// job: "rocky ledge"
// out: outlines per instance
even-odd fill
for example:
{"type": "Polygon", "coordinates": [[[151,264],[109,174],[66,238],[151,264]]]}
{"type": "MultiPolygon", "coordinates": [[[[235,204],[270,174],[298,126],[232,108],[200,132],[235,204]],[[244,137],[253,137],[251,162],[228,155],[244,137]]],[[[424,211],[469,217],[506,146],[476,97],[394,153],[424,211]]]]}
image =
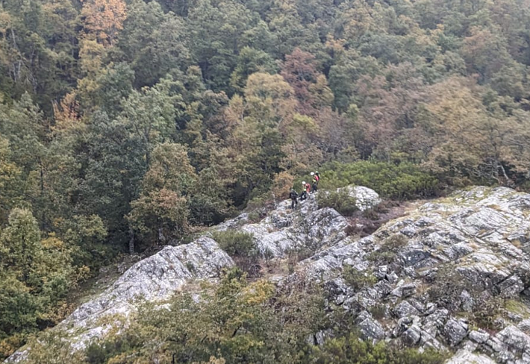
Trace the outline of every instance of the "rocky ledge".
{"type": "MultiPolygon", "coordinates": [[[[291,210],[289,201],[282,202],[259,223],[251,222],[247,213],[218,226],[217,230],[233,229],[252,233],[257,248],[264,257],[281,259],[294,250],[303,249],[311,257],[298,263],[294,273],[279,280],[277,284],[286,285],[308,279],[322,282],[327,291],[328,310],[347,310],[365,340],[383,340],[402,345],[450,351],[453,355],[448,364],[479,363],[530,364],[530,195],[503,188],[477,187],[410,209],[406,215],[388,222],[371,235],[360,239],[347,235],[344,230],[351,222],[332,208],[320,208],[314,195],[300,204],[296,212],[291,210]]],[[[103,336],[115,323],[112,318],[117,314],[126,317],[135,311],[136,300],[163,301],[194,279],[209,279],[217,277],[222,268],[233,266],[233,261],[211,238],[204,236],[189,244],[176,247],[167,247],[155,255],[137,263],[103,293],[82,305],[57,328],[67,331],[75,348],[81,348],[94,338],[103,336]]],[[[355,197],[360,211],[375,206],[381,201],[375,192],[363,187],[348,187],[348,193],[355,197]]],[[[318,332],[312,338],[316,345],[332,332],[318,332]]],[[[12,357],[10,361],[21,361],[24,355],[23,350],[12,357]]]]}
{"type": "MultiPolygon", "coordinates": [[[[64,331],[74,350],[81,350],[93,339],[102,337],[115,326],[123,323],[122,319],[127,317],[136,310],[137,305],[144,301],[155,302],[162,302],[193,280],[217,278],[223,268],[228,268],[234,265],[233,261],[211,238],[202,237],[189,244],[174,247],[169,245],[156,254],[138,262],[125,272],[118,280],[102,293],[80,306],[65,320],[54,329],[64,331]]],[[[23,349],[11,356],[6,362],[19,362],[23,360],[27,349],[23,349]]]]}
{"type": "MultiPolygon", "coordinates": [[[[261,254],[266,257],[280,258],[284,257],[290,252],[303,249],[307,251],[315,252],[323,248],[333,246],[346,238],[345,229],[349,224],[346,218],[331,208],[320,208],[315,194],[310,194],[307,200],[299,202],[297,209],[293,213],[290,200],[279,203],[274,210],[269,212],[265,218],[258,223],[250,223],[248,214],[243,214],[218,226],[217,230],[235,229],[253,234],[256,246],[261,254]]],[[[360,186],[348,186],[343,189],[354,199],[358,210],[363,211],[374,207],[382,201],[376,192],[368,188],[360,186]]],[[[318,193],[327,193],[323,191],[318,193]]]]}
{"type": "Polygon", "coordinates": [[[355,317],[359,329],[365,339],[393,341],[409,346],[429,347],[456,352],[449,364],[476,363],[497,363],[515,364],[530,363],[530,309],[528,303],[530,279],[530,195],[519,193],[507,188],[478,188],[457,192],[447,198],[427,203],[403,217],[389,222],[372,235],[358,240],[347,238],[301,262],[292,276],[286,278],[283,284],[300,279],[315,279],[324,281],[330,296],[330,308],[347,310],[355,317]]]}

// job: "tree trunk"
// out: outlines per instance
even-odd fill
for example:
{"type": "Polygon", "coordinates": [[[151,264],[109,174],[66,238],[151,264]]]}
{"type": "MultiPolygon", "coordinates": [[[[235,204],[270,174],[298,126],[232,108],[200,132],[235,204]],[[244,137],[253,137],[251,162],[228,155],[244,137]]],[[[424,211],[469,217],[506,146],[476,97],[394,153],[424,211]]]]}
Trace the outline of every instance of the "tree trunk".
{"type": "Polygon", "coordinates": [[[129,228],[130,235],[129,246],[129,251],[130,255],[133,255],[134,253],[134,247],[135,243],[134,238],[135,240],[134,232],[132,228],[129,228]]]}

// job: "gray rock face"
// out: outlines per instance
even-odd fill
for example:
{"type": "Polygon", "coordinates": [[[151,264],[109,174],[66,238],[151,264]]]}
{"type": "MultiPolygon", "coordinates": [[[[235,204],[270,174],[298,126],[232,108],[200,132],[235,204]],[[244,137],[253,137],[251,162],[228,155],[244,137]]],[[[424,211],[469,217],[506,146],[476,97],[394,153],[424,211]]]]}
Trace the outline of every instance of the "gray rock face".
{"type": "MultiPolygon", "coordinates": [[[[372,235],[358,240],[346,236],[347,219],[331,208],[319,208],[314,194],[300,204],[296,211],[290,211],[290,201],[283,201],[259,223],[250,223],[247,213],[217,226],[218,230],[234,229],[253,233],[256,246],[261,254],[268,257],[283,258],[292,250],[300,250],[313,255],[298,264],[293,274],[279,279],[278,285],[288,284],[304,279],[323,282],[328,295],[328,308],[345,310],[353,319],[363,339],[395,341],[411,346],[456,352],[447,364],[477,363],[530,364],[530,309],[520,298],[525,295],[530,296],[530,291],[524,283],[530,275],[530,195],[503,188],[476,187],[424,205],[411,211],[403,217],[390,221],[372,235]],[[481,330],[473,320],[473,314],[485,300],[499,298],[517,301],[512,313],[506,307],[500,307],[494,322],[496,330],[481,330]],[[455,271],[460,281],[450,283],[456,287],[449,300],[436,298],[436,294],[443,296],[444,291],[431,295],[429,289],[455,271]],[[371,283],[350,287],[342,275],[347,265],[358,271],[371,283]],[[388,253],[388,241],[404,241],[388,253]]],[[[234,264],[211,238],[203,237],[185,246],[167,247],[157,254],[134,265],[107,291],[81,306],[59,327],[69,331],[80,349],[92,338],[103,336],[109,327],[97,323],[100,318],[119,314],[126,316],[135,310],[135,300],[140,298],[152,301],[162,301],[191,280],[215,278],[221,269],[234,264]]],[[[375,192],[363,187],[347,187],[348,193],[355,196],[359,209],[367,209],[379,203],[380,199],[375,192]]],[[[327,334],[317,333],[308,340],[320,345],[327,334]]]]}
{"type": "Polygon", "coordinates": [[[484,343],[489,339],[490,335],[486,332],[482,330],[474,330],[469,333],[469,337],[473,342],[480,343],[478,344],[484,343]]]}
{"type": "MultiPolygon", "coordinates": [[[[480,303],[480,297],[500,297],[517,300],[526,292],[522,277],[530,275],[530,195],[519,193],[507,188],[493,188],[477,187],[467,191],[457,192],[446,198],[427,203],[403,217],[389,222],[372,235],[356,241],[346,238],[318,252],[298,265],[297,270],[287,281],[303,277],[327,281],[340,276],[344,266],[349,265],[359,271],[373,273],[378,283],[359,291],[343,288],[337,303],[346,310],[362,307],[368,309],[377,305],[385,305],[387,313],[384,318],[385,328],[393,322],[394,327],[385,331],[384,340],[400,339],[405,344],[441,349],[446,345],[455,350],[463,347],[449,363],[522,363],[530,357],[529,342],[530,325],[523,314],[506,312],[494,322],[496,326],[504,329],[493,335],[481,330],[470,331],[467,321],[453,318],[446,307],[439,307],[437,302],[430,302],[426,293],[441,266],[459,273],[468,288],[457,291],[453,309],[471,314],[480,303]],[[375,265],[378,252],[388,239],[396,236],[405,238],[406,244],[399,247],[391,264],[375,265]]],[[[358,324],[363,323],[361,330],[366,337],[375,338],[380,335],[369,335],[375,331],[375,318],[361,316],[358,324]]]]}
{"type": "Polygon", "coordinates": [[[368,312],[365,311],[359,315],[358,320],[358,326],[361,332],[361,336],[365,339],[371,339],[380,340],[385,337],[385,332],[381,324],[371,316],[368,312]]]}
{"type": "MultiPolygon", "coordinates": [[[[169,245],[156,254],[135,264],[129,269],[111,286],[107,290],[78,308],[55,329],[64,330],[70,334],[74,349],[83,349],[93,338],[101,338],[111,328],[111,324],[101,324],[102,319],[116,315],[126,318],[136,310],[136,301],[143,300],[153,302],[165,300],[193,279],[209,279],[218,277],[222,269],[233,266],[234,262],[211,238],[202,237],[189,244],[174,247],[169,245]]],[[[11,362],[16,362],[24,357],[19,352],[11,356],[11,362]]],[[[113,325],[121,324],[117,320],[113,325]]]]}
{"type": "MultiPolygon", "coordinates": [[[[319,208],[316,198],[317,194],[310,194],[307,200],[299,202],[297,210],[291,211],[291,200],[282,202],[261,221],[255,224],[249,223],[246,216],[237,218],[226,222],[218,226],[218,230],[236,229],[253,234],[258,251],[264,256],[279,258],[294,250],[303,250],[313,252],[317,251],[321,248],[332,246],[346,238],[345,229],[348,225],[347,219],[331,208],[319,208]]],[[[350,186],[345,188],[351,196],[355,197],[357,206],[361,211],[376,206],[381,200],[376,192],[365,187],[357,186],[350,186]]],[[[327,193],[323,191],[317,193],[327,193]]]]}
{"type": "Polygon", "coordinates": [[[450,319],[446,324],[444,328],[444,334],[447,340],[451,346],[455,346],[461,342],[467,336],[468,330],[468,325],[460,320],[450,319]]]}
{"type": "Polygon", "coordinates": [[[82,305],[69,316],[64,324],[85,325],[87,320],[96,320],[103,315],[126,312],[131,306],[131,302],[138,299],[144,299],[148,301],[153,301],[165,299],[169,297],[191,279],[197,278],[201,279],[217,277],[222,268],[229,267],[234,264],[232,260],[225,252],[220,249],[215,241],[207,237],[201,237],[192,243],[175,247],[169,245],[156,254],[135,264],[128,270],[110,287],[104,293],[92,300],[82,305]]]}
{"type": "Polygon", "coordinates": [[[362,211],[372,208],[379,204],[381,200],[378,194],[373,190],[366,187],[360,186],[348,186],[342,189],[337,189],[337,192],[343,190],[347,191],[349,196],[356,198],[356,205],[359,210],[362,211]]]}
{"type": "Polygon", "coordinates": [[[495,364],[495,361],[488,357],[484,355],[479,354],[475,354],[466,350],[463,350],[456,353],[446,364],[495,364]]]}

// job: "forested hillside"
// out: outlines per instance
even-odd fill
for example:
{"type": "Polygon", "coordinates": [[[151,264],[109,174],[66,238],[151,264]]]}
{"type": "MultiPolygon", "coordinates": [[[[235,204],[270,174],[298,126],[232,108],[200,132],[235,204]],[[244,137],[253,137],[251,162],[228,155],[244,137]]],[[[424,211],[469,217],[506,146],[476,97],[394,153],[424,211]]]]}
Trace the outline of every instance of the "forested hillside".
{"type": "Polygon", "coordinates": [[[70,310],[65,300],[68,290],[121,252],[136,252],[170,243],[177,243],[202,226],[216,224],[248,205],[283,199],[289,188],[318,167],[329,187],[361,182],[387,197],[398,198],[437,194],[448,188],[475,183],[530,188],[530,1],[526,0],[333,0],[0,0],[0,355],[7,355],[23,343],[28,332],[54,325],[70,310]]]}

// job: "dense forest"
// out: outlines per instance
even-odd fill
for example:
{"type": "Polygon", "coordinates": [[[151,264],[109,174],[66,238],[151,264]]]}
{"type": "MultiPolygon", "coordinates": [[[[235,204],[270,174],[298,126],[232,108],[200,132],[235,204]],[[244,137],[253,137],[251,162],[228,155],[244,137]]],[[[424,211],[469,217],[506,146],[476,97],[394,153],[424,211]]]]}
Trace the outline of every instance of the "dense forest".
{"type": "Polygon", "coordinates": [[[55,324],[69,309],[65,299],[67,291],[121,252],[140,252],[166,244],[177,244],[202,226],[215,224],[250,204],[260,204],[286,198],[286,192],[312,170],[320,169],[325,183],[334,187],[344,181],[364,184],[393,199],[441,193],[446,189],[474,183],[506,185],[526,190],[530,185],[530,2],[526,0],[112,0],[0,0],[0,356],[20,346],[28,332],[55,324]]]}

